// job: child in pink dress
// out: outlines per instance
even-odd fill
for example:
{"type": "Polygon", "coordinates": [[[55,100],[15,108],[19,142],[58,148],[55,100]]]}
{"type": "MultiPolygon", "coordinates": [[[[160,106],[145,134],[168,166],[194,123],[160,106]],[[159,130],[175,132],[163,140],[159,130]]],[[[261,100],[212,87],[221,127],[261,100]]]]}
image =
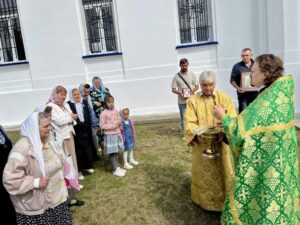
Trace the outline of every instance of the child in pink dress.
{"type": "Polygon", "coordinates": [[[106,109],[101,113],[100,118],[100,128],[104,130],[104,149],[105,151],[109,156],[110,161],[113,175],[115,175],[121,177],[125,175],[126,171],[127,170],[121,169],[118,165],[118,155],[119,151],[123,151],[124,149],[123,141],[121,135],[120,131],[121,121],[119,117],[118,112],[114,107],[114,98],[111,96],[106,96],[105,99],[105,103],[106,109]]]}

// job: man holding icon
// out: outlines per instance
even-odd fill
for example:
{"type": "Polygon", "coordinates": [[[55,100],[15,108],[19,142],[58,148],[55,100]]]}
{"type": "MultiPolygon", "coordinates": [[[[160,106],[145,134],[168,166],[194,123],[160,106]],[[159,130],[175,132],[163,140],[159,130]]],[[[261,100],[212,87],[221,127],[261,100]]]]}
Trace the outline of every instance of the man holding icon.
{"type": "Polygon", "coordinates": [[[183,58],[184,59],[180,59],[179,65],[181,69],[178,73],[175,74],[172,83],[172,91],[173,93],[178,95],[178,104],[180,113],[181,121],[181,126],[183,130],[184,128],[184,123],[183,119],[186,106],[186,102],[187,98],[195,93],[199,88],[196,77],[194,73],[188,70],[189,63],[187,59],[183,58]]]}

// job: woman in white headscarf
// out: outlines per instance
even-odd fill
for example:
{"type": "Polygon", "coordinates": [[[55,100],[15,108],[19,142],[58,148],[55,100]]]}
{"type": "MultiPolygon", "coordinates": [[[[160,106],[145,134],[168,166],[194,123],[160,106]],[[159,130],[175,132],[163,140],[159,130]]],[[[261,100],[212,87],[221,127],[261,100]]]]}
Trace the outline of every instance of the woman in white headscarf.
{"type": "Polygon", "coordinates": [[[55,146],[49,142],[49,135],[51,127],[51,120],[48,114],[40,112],[34,112],[21,124],[21,138],[14,146],[9,156],[8,161],[5,167],[3,175],[3,183],[6,189],[9,193],[16,212],[17,224],[72,224],[71,217],[67,202],[68,194],[67,188],[64,180],[63,169],[63,160],[61,155],[54,150],[55,146]]]}
{"type": "Polygon", "coordinates": [[[72,88],[69,92],[69,99],[68,103],[72,112],[73,113],[79,115],[76,121],[76,125],[74,127],[76,135],[74,136],[75,142],[75,148],[76,154],[79,173],[79,177],[83,177],[82,172],[85,171],[89,173],[94,173],[93,164],[98,159],[97,150],[94,145],[92,137],[91,116],[91,112],[90,112],[87,100],[83,99],[80,94],[79,88],[72,88]]]}

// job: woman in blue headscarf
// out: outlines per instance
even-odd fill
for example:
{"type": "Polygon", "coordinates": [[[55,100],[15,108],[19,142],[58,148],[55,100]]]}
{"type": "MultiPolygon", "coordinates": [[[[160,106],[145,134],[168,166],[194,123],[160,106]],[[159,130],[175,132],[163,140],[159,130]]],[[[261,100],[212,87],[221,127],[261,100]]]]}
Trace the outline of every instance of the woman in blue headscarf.
{"type": "MultiPolygon", "coordinates": [[[[105,109],[105,104],[104,100],[106,96],[110,96],[110,94],[109,89],[105,87],[100,77],[96,76],[92,78],[92,87],[90,93],[93,109],[98,120],[99,120],[100,116],[100,115],[105,109]]],[[[100,130],[99,135],[98,133],[99,141],[102,151],[104,148],[104,140],[103,131],[100,130]]]]}
{"type": "Polygon", "coordinates": [[[101,113],[104,111],[105,107],[104,101],[105,97],[110,95],[109,89],[105,87],[100,77],[96,76],[92,79],[92,86],[91,91],[90,93],[94,111],[96,115],[97,119],[99,119],[101,113]]]}

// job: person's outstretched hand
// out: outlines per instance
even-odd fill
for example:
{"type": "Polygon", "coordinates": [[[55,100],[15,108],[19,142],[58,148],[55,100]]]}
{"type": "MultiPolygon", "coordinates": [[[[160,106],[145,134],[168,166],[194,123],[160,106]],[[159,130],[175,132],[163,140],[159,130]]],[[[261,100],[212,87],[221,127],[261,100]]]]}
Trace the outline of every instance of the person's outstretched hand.
{"type": "Polygon", "coordinates": [[[223,109],[224,108],[218,105],[214,105],[213,109],[214,113],[214,115],[217,119],[221,121],[222,118],[225,114],[225,110],[223,109]]]}

